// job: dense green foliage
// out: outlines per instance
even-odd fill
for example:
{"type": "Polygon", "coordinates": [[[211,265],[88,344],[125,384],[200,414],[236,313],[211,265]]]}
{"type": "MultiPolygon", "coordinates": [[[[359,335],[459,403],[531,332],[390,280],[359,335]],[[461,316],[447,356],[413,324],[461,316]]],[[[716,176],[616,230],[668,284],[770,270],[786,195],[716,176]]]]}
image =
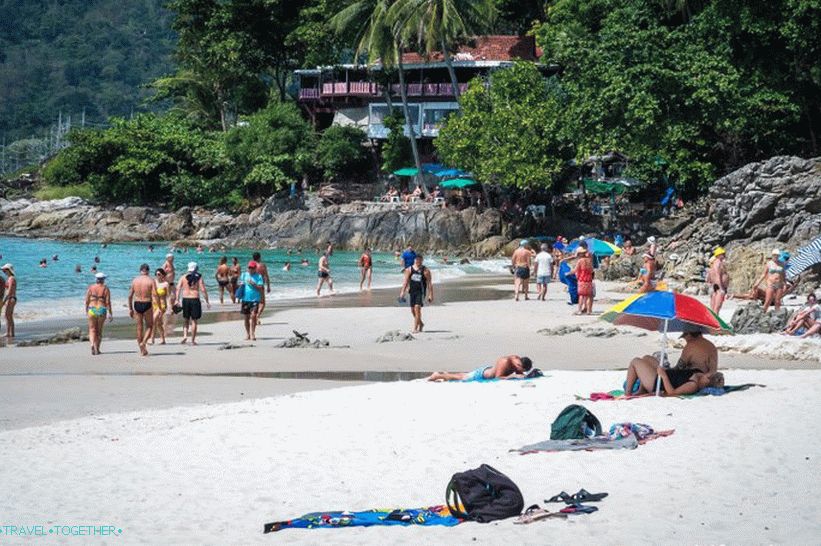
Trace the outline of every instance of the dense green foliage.
{"type": "Polygon", "coordinates": [[[232,165],[227,173],[229,180],[235,180],[246,197],[266,197],[283,188],[303,174],[313,164],[314,136],[309,126],[293,103],[282,103],[274,102],[266,108],[247,118],[247,124],[238,125],[225,135],[225,142],[232,165]]]}
{"type": "Polygon", "coordinates": [[[361,145],[366,139],[366,135],[360,128],[349,126],[333,126],[323,131],[316,148],[316,162],[326,180],[341,176],[355,177],[366,173],[369,167],[368,157],[365,148],[361,145]]]}
{"type": "Polygon", "coordinates": [[[411,148],[410,139],[403,134],[404,119],[401,115],[394,114],[386,117],[383,122],[385,127],[390,131],[387,138],[382,147],[382,170],[389,173],[411,164],[414,160],[411,148]]]}
{"type": "Polygon", "coordinates": [[[103,130],[91,129],[73,131],[70,136],[72,144],[45,167],[43,176],[49,186],[68,186],[89,183],[95,196],[102,201],[121,203],[167,203],[175,206],[197,204],[217,204],[214,198],[227,194],[221,174],[229,164],[219,134],[193,130],[190,124],[172,116],[141,114],[129,120],[113,119],[111,128],[103,130]]]}
{"type": "Polygon", "coordinates": [[[43,135],[56,120],[59,112],[73,115],[74,125],[78,124],[81,113],[85,109],[87,121],[103,123],[111,116],[126,116],[141,109],[141,102],[148,93],[142,86],[170,69],[175,35],[170,28],[171,14],[162,7],[164,0],[146,0],[123,2],[112,0],[47,0],[36,2],[16,0],[0,0],[0,133],[8,143],[20,138],[43,135]]]}
{"type": "Polygon", "coordinates": [[[566,160],[573,157],[568,133],[562,122],[563,102],[558,87],[545,80],[533,64],[521,62],[509,69],[493,72],[488,86],[477,80],[473,81],[461,101],[462,114],[450,116],[435,143],[437,151],[444,162],[469,170],[482,181],[517,187],[551,186],[566,160]]]}
{"type": "Polygon", "coordinates": [[[693,190],[710,182],[716,177],[747,162],[782,153],[817,154],[815,135],[821,121],[821,74],[818,37],[821,26],[821,4],[814,0],[777,0],[770,2],[721,1],[683,2],[628,0],[559,0],[551,4],[546,21],[537,35],[545,54],[543,61],[561,66],[560,82],[567,99],[562,125],[570,129],[579,159],[608,150],[619,150],[631,157],[631,175],[650,181],[661,174],[658,157],[667,160],[672,181],[693,190]]]}

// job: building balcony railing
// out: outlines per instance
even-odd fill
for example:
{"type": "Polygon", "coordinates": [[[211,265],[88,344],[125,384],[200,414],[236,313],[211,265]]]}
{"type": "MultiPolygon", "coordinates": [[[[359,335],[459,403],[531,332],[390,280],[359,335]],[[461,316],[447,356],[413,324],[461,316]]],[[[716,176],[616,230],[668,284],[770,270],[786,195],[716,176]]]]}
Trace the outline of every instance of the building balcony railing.
{"type": "MultiPolygon", "coordinates": [[[[307,87],[299,90],[299,100],[317,100],[321,98],[350,96],[365,97],[372,97],[381,96],[383,92],[383,87],[373,82],[361,81],[353,82],[325,82],[319,87],[307,87]]],[[[406,85],[407,97],[454,97],[451,83],[411,83],[406,85]]],[[[392,96],[401,96],[400,87],[397,83],[390,86],[392,96]]],[[[459,83],[460,93],[464,93],[468,88],[468,83],[459,83]]]]}

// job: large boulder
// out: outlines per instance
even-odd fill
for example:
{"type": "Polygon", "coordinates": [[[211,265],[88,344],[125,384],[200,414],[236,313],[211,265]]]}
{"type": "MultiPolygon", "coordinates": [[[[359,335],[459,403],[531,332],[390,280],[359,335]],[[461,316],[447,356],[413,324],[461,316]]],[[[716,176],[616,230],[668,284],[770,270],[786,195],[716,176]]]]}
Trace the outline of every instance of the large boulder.
{"type": "Polygon", "coordinates": [[[783,307],[777,311],[773,307],[764,314],[763,307],[757,302],[752,302],[744,306],[738,307],[731,318],[731,323],[736,333],[741,334],[768,333],[777,333],[783,331],[786,326],[790,315],[790,311],[783,307]]]}

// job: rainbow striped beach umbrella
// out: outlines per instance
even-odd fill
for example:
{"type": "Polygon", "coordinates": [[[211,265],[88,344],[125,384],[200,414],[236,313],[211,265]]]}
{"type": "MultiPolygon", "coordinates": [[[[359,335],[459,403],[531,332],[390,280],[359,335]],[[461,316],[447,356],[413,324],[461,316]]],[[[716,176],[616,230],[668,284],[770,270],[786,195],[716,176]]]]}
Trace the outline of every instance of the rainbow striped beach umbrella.
{"type": "MultiPolygon", "coordinates": [[[[661,346],[662,354],[666,356],[667,332],[680,332],[692,328],[697,328],[704,332],[716,335],[733,333],[732,327],[727,324],[715,313],[696,298],[668,291],[653,291],[632,296],[614,306],[603,314],[600,318],[616,325],[632,326],[662,332],[661,346]]],[[[659,394],[660,382],[657,382],[656,394],[659,394]]],[[[662,363],[667,360],[662,358],[662,363]]]]}

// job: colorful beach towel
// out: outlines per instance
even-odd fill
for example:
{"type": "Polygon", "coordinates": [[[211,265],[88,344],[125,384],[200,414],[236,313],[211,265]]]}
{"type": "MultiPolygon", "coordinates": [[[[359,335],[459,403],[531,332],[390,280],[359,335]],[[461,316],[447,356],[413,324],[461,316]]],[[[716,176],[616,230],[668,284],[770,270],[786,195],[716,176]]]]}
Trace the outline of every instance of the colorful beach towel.
{"type": "Polygon", "coordinates": [[[617,423],[610,427],[609,435],[596,436],[591,438],[568,440],[547,440],[515,449],[511,449],[510,452],[518,452],[523,455],[532,453],[543,452],[572,451],[588,451],[604,449],[634,449],[652,440],[672,435],[676,431],[673,429],[660,431],[656,431],[648,425],[637,423],[617,423]]]}
{"type": "Polygon", "coordinates": [[[464,521],[452,516],[447,506],[440,505],[410,509],[396,509],[392,510],[378,509],[357,512],[343,511],[316,512],[307,514],[295,519],[264,524],[264,533],[276,532],[286,529],[304,529],[385,526],[404,526],[415,525],[430,526],[434,525],[447,526],[454,526],[464,521]]]}
{"type": "MultiPolygon", "coordinates": [[[[754,387],[766,387],[762,384],[748,383],[737,385],[726,385],[723,387],[707,387],[694,394],[677,396],[677,398],[695,398],[705,396],[720,396],[734,392],[742,391],[754,387]]],[[[593,392],[587,397],[580,395],[575,395],[575,399],[581,401],[599,401],[622,400],[629,400],[655,396],[652,393],[627,396],[623,390],[619,389],[603,392],[593,392]]]]}

